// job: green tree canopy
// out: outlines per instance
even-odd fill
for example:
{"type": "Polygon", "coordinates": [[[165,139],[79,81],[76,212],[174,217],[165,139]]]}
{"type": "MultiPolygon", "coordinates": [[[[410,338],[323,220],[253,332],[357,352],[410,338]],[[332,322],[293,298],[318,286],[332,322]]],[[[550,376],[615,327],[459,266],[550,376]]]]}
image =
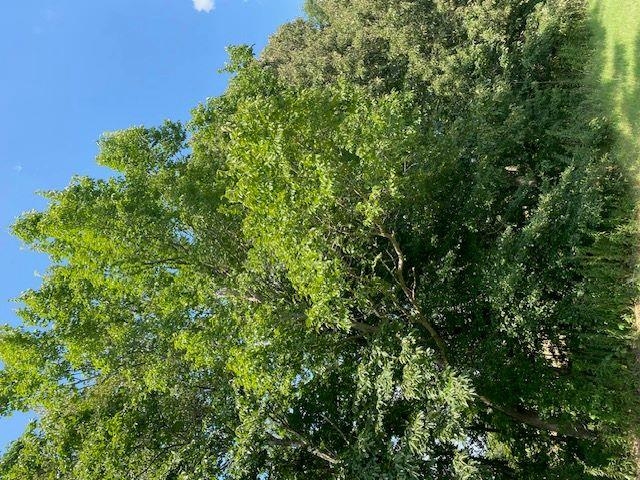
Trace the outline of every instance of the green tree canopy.
{"type": "Polygon", "coordinates": [[[169,121],[157,128],[136,127],[102,136],[97,161],[116,172],[106,181],[77,176],[63,191],[47,192],[48,209],[22,215],[13,232],[33,249],[47,253],[53,261],[40,287],[21,296],[23,327],[4,327],[0,334],[0,412],[33,409],[41,415],[0,459],[1,479],[224,479],[551,479],[628,478],[634,472],[628,442],[637,422],[632,325],[627,313],[635,289],[629,267],[632,244],[629,187],[624,172],[607,153],[611,135],[606,122],[585,95],[582,70],[589,36],[581,1],[365,1],[317,0],[308,4],[309,18],[282,27],[259,59],[246,47],[232,47],[228,70],[235,73],[226,93],[195,108],[187,126],[169,121]]]}

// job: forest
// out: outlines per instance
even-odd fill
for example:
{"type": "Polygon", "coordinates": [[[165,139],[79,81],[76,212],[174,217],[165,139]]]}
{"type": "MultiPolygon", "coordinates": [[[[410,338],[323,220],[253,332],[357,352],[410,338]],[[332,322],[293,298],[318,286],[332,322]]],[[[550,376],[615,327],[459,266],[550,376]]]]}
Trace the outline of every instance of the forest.
{"type": "Polygon", "coordinates": [[[597,33],[584,0],[306,0],[306,17],[280,26],[261,53],[246,45],[229,47],[227,91],[194,107],[190,120],[104,133],[96,161],[114,172],[108,179],[75,176],[64,190],[44,192],[49,207],[21,215],[12,231],[30,249],[47,254],[52,262],[39,287],[20,297],[22,326],[0,327],[0,415],[33,410],[39,416],[0,457],[1,480],[51,479],[468,480],[635,479],[639,423],[638,334],[635,323],[637,227],[634,176],[615,148],[618,135],[610,110],[595,94],[588,70],[597,60],[593,39],[597,33]]]}

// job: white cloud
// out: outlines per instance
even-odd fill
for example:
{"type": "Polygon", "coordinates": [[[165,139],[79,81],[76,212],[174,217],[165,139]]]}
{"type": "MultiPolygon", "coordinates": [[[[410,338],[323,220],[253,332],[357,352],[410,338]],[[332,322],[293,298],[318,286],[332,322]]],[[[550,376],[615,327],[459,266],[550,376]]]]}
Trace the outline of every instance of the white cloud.
{"type": "Polygon", "coordinates": [[[17,164],[12,167],[13,171],[19,173],[23,170],[23,166],[21,164],[17,164]]]}
{"type": "Polygon", "coordinates": [[[207,12],[207,13],[212,11],[215,7],[215,5],[214,0],[193,0],[193,5],[196,10],[202,12],[202,11],[207,12]]]}

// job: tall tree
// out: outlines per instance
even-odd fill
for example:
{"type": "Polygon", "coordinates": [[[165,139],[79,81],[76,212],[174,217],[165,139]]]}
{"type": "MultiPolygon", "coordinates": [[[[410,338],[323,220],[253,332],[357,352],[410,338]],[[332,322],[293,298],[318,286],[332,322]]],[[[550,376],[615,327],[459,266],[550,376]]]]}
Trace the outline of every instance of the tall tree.
{"type": "Polygon", "coordinates": [[[248,47],[233,47],[228,69],[235,74],[225,94],[197,107],[187,128],[171,121],[158,128],[138,127],[102,136],[98,161],[117,172],[110,180],[75,178],[64,191],[46,193],[51,205],[44,211],[25,213],[13,230],[29,247],[48,253],[54,261],[40,288],[22,295],[24,328],[5,328],[0,337],[0,395],[4,411],[37,409],[42,417],[1,457],[0,476],[8,479],[41,478],[435,479],[547,479],[629,478],[628,438],[637,418],[630,322],[623,316],[634,289],[629,279],[629,201],[624,173],[607,154],[607,126],[585,101],[579,57],[588,37],[581,4],[559,0],[518,2],[452,2],[448,1],[348,2],[319,0],[310,4],[311,19],[284,27],[259,60],[248,47]]]}

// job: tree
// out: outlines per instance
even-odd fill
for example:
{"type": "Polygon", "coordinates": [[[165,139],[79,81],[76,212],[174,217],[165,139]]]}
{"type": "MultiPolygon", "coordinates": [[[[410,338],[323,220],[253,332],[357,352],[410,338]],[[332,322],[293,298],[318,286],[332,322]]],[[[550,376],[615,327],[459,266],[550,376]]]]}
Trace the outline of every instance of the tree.
{"type": "Polygon", "coordinates": [[[317,57],[278,46],[278,35],[259,61],[246,46],[232,49],[228,69],[236,74],[225,94],[196,108],[187,127],[169,122],[158,128],[138,127],[102,136],[98,161],[118,172],[108,181],[76,177],[64,191],[47,193],[49,209],[22,215],[13,230],[30,247],[50,254],[53,263],[40,288],[22,295],[24,328],[5,328],[0,339],[0,393],[5,411],[38,409],[43,415],[1,458],[1,478],[349,478],[524,478],[623,478],[632,472],[627,441],[637,416],[630,324],[622,315],[632,295],[627,259],[633,238],[625,228],[629,217],[626,177],[607,152],[606,128],[586,102],[578,60],[569,53],[586,38],[580,5],[563,2],[498,2],[312,2],[313,20],[288,26],[317,57]],[[435,27],[414,52],[404,48],[423,33],[417,18],[431,18],[435,27]],[[340,67],[340,44],[340,40],[361,70],[340,67]],[[315,78],[318,64],[330,66],[331,75],[315,78]],[[379,42],[350,38],[375,31],[379,42]],[[485,24],[495,25],[486,39],[479,33],[485,24]],[[392,65],[406,65],[401,77],[392,65]]]}

